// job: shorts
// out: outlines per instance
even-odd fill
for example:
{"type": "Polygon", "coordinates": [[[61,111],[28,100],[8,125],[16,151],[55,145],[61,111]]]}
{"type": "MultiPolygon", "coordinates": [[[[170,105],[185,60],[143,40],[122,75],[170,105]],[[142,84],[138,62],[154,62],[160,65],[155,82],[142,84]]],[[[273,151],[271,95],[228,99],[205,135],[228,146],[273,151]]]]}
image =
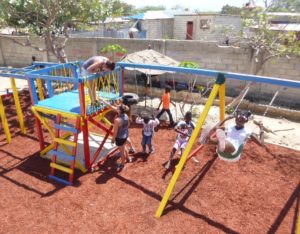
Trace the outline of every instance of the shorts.
{"type": "Polygon", "coordinates": [[[81,72],[81,76],[84,77],[86,77],[90,75],[88,71],[86,69],[82,68],[81,72]]]}
{"type": "Polygon", "coordinates": [[[183,149],[185,149],[188,143],[188,141],[184,140],[177,139],[173,147],[174,148],[177,150],[178,148],[183,149]]]}
{"type": "Polygon", "coordinates": [[[153,144],[152,143],[152,135],[148,136],[147,136],[143,134],[141,145],[142,143],[142,146],[149,145],[153,144]]]}
{"type": "Polygon", "coordinates": [[[122,146],[126,143],[127,139],[128,138],[116,138],[115,141],[117,146],[122,146]]]}

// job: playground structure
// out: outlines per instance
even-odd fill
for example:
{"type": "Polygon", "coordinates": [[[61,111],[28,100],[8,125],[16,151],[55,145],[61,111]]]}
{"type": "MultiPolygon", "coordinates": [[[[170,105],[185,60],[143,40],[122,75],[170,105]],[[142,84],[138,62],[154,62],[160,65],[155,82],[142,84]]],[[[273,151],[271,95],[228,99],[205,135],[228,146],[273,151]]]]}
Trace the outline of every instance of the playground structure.
{"type": "MultiPolygon", "coordinates": [[[[83,132],[83,120],[85,117],[87,122],[91,121],[95,118],[99,118],[105,121],[104,114],[106,110],[104,106],[98,107],[94,107],[90,105],[87,90],[88,87],[87,78],[78,78],[78,82],[73,80],[79,72],[75,70],[81,67],[79,64],[70,63],[65,65],[59,64],[46,64],[44,69],[36,70],[24,71],[24,75],[21,76],[30,80],[31,95],[33,100],[36,99],[33,109],[37,114],[37,126],[41,128],[41,122],[48,130],[53,128],[51,136],[54,134],[54,138],[53,143],[46,147],[44,142],[44,146],[42,152],[44,155],[48,152],[59,158],[69,156],[70,161],[74,158],[74,148],[63,151],[73,151],[68,156],[67,153],[59,154],[58,149],[59,144],[64,148],[73,146],[74,144],[70,144],[67,139],[71,135],[68,133],[59,138],[60,134],[56,135],[56,133],[62,130],[73,133],[74,141],[76,143],[76,138],[79,132],[83,132]],[[67,111],[57,110],[61,100],[67,103],[66,99],[69,92],[79,101],[73,108],[63,106],[67,111]],[[36,90],[34,82],[40,78],[46,81],[48,91],[48,95],[41,96],[42,85],[36,90]],[[84,97],[84,109],[81,104],[82,97],[84,97]],[[85,116],[81,116],[81,110],[85,111],[85,116]],[[84,95],[80,95],[79,90],[83,91],[84,95]],[[79,107],[74,108],[79,103],[79,107]],[[57,97],[62,95],[62,98],[57,97]],[[56,101],[52,102],[55,98],[56,101]]],[[[161,69],[179,72],[195,73],[212,77],[219,77],[210,95],[204,110],[199,118],[197,126],[171,180],[160,206],[156,213],[156,217],[160,217],[165,207],[183,167],[186,161],[203,147],[201,146],[196,149],[190,154],[191,149],[204,121],[213,101],[219,92],[220,100],[220,119],[224,118],[225,114],[224,108],[225,106],[225,100],[221,98],[225,96],[225,78],[245,80],[252,82],[259,82],[279,85],[283,87],[300,88],[300,83],[296,81],[284,80],[274,78],[253,76],[232,73],[220,74],[219,72],[200,69],[193,70],[189,69],[178,70],[174,67],[165,67],[135,64],[128,64],[120,63],[121,68],[116,69],[120,79],[123,69],[129,66],[134,67],[139,66],[143,67],[146,66],[152,69],[161,69]]],[[[84,163],[81,169],[86,171],[92,165],[90,157],[87,157],[90,162],[88,166],[84,163]]],[[[71,184],[72,178],[68,181],[60,181],[59,178],[51,177],[63,183],[71,184]]],[[[54,161],[51,168],[60,169],[54,161]]],[[[121,90],[117,95],[112,97],[116,99],[121,96],[121,90]]],[[[15,76],[7,71],[7,77],[13,77],[15,76]]],[[[97,80],[96,76],[91,78],[91,80],[97,80]]],[[[298,230],[300,221],[298,214],[298,230]]],[[[100,128],[105,126],[101,124],[100,128]]],[[[270,104],[274,101],[272,99],[270,104]]]]}
{"type": "MultiPolygon", "coordinates": [[[[7,68],[1,67],[0,70],[0,76],[3,77],[9,77],[10,79],[10,83],[14,101],[16,108],[16,109],[18,120],[22,134],[26,134],[26,128],[24,122],[24,118],[23,116],[20,102],[17,88],[15,79],[26,79],[24,75],[25,73],[26,72],[31,71],[36,66],[32,66],[18,69],[14,68],[7,68]]],[[[5,106],[4,108],[2,97],[10,95],[7,89],[7,94],[1,95],[0,96],[0,116],[2,124],[6,138],[7,143],[11,143],[11,135],[6,117],[5,110],[5,106]]],[[[41,82],[38,82],[37,86],[40,89],[41,82]]]]}
{"type": "MultiPolygon", "coordinates": [[[[115,71],[98,74],[92,74],[86,77],[82,77],[80,70],[82,63],[76,62],[64,64],[46,63],[37,63],[32,66],[19,70],[19,73],[14,73],[11,68],[0,74],[3,76],[21,79],[27,79],[29,83],[30,94],[32,102],[32,110],[35,116],[36,127],[40,145],[41,155],[48,155],[52,160],[50,164],[51,169],[50,178],[62,183],[69,185],[73,184],[74,171],[75,167],[85,172],[91,169],[92,165],[104,160],[117,151],[117,147],[106,142],[112,133],[112,124],[104,115],[110,111],[104,104],[92,105],[88,94],[91,89],[96,90],[96,95],[108,101],[112,104],[120,99],[123,93],[123,87],[121,69],[116,67],[115,71]],[[47,129],[53,141],[48,146],[45,142],[42,126],[47,129]],[[54,175],[56,169],[69,174],[69,180],[62,179],[54,175]],[[90,144],[91,138],[100,143],[95,152],[90,152],[90,144]],[[97,128],[103,131],[104,134],[92,133],[90,129],[89,123],[91,123],[97,128]],[[82,158],[79,158],[77,152],[79,141],[83,146],[82,158]]],[[[1,109],[4,114],[4,108],[1,109]]],[[[6,115],[1,114],[1,117],[6,115]]]]}
{"type": "MultiPolygon", "coordinates": [[[[280,86],[279,90],[283,88],[293,88],[300,89],[300,82],[298,81],[267,77],[258,76],[241,74],[233,73],[221,73],[217,71],[201,69],[195,69],[174,67],[166,66],[148,65],[125,63],[121,62],[117,64],[124,69],[127,67],[135,69],[144,69],[161,70],[173,72],[195,74],[216,78],[215,84],[214,84],[204,108],[198,120],[195,128],[191,136],[187,146],[183,153],[174,173],[167,188],[159,206],[155,214],[155,217],[159,218],[162,214],[165,208],[177,181],[186,162],[189,159],[203,148],[203,145],[198,146],[190,155],[190,153],[195,142],[201,131],[203,125],[210,109],[217,95],[219,95],[219,115],[220,121],[224,120],[225,116],[225,89],[226,91],[225,82],[226,78],[251,82],[263,83],[268,84],[280,86]]],[[[269,105],[271,106],[279,92],[278,90],[273,97],[269,105]]],[[[243,99],[247,93],[243,95],[243,99]]],[[[298,223],[300,219],[298,216],[298,223]]],[[[265,115],[267,110],[266,110],[264,114],[265,115]]]]}

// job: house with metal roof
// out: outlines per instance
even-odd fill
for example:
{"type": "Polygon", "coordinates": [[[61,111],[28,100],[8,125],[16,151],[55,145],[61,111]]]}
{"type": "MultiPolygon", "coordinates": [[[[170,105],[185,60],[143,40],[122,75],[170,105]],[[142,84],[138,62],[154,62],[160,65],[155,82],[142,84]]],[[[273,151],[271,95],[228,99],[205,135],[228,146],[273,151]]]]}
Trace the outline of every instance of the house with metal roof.
{"type": "Polygon", "coordinates": [[[174,16],[174,15],[179,13],[183,14],[183,12],[181,11],[147,11],[147,12],[134,15],[126,17],[126,19],[131,19],[133,22],[133,27],[137,29],[138,30],[137,37],[147,39],[173,39],[174,16]]]}

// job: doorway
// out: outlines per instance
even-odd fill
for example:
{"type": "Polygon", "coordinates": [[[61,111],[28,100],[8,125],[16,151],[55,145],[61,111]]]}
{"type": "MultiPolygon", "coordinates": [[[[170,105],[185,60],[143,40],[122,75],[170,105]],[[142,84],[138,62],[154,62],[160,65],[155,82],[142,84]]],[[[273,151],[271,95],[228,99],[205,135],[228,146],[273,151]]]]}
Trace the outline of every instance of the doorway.
{"type": "Polygon", "coordinates": [[[186,40],[192,40],[193,38],[193,21],[188,21],[187,24],[186,36],[186,40]]]}

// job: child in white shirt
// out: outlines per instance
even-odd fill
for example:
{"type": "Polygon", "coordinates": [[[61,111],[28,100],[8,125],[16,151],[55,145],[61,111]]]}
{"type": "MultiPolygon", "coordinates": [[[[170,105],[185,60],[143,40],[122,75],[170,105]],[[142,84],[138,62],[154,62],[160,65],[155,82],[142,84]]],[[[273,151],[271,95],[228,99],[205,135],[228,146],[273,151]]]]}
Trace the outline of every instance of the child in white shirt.
{"type": "Polygon", "coordinates": [[[142,118],[138,116],[136,120],[136,123],[139,124],[143,124],[142,139],[142,140],[141,144],[143,149],[143,153],[146,154],[146,147],[147,145],[149,149],[149,153],[152,154],[155,152],[152,144],[152,140],[154,132],[154,128],[160,123],[158,119],[157,118],[153,119],[150,119],[149,116],[144,116],[146,117],[142,118]]]}
{"type": "Polygon", "coordinates": [[[190,137],[195,127],[195,125],[192,121],[192,113],[190,112],[186,112],[184,119],[186,120],[182,121],[179,121],[175,128],[175,131],[179,133],[176,139],[176,141],[174,145],[170,154],[168,162],[165,164],[165,168],[170,170],[171,162],[177,150],[180,149],[180,154],[181,156],[188,143],[190,137]]]}

